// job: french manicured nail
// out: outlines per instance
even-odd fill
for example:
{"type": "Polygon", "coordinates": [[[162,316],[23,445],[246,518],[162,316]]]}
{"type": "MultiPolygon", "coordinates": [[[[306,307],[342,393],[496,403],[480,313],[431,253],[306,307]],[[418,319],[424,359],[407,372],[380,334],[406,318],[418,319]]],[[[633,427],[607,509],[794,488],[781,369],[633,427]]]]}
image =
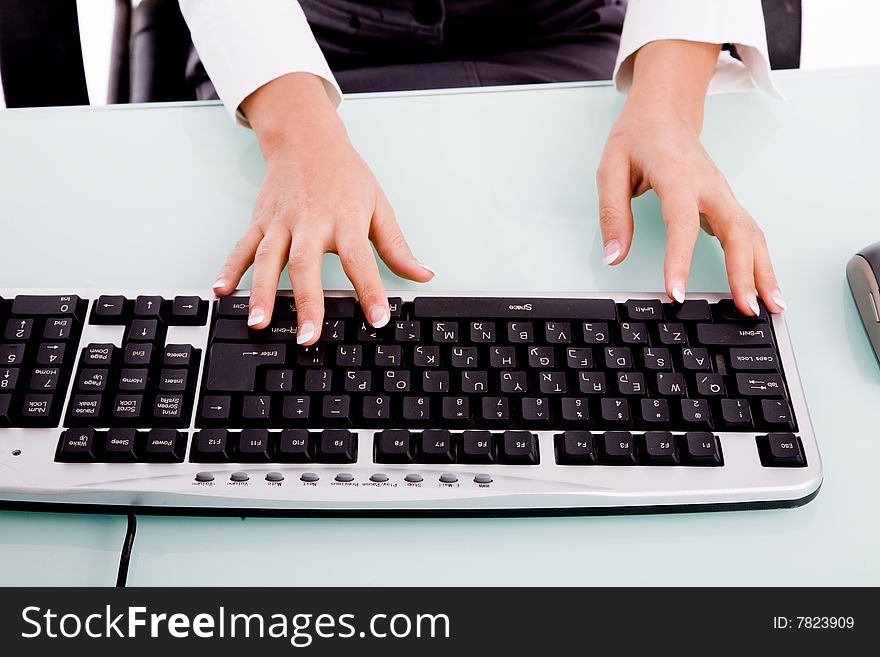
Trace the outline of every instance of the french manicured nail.
{"type": "Polygon", "coordinates": [[[426,270],[432,274],[432,276],[436,276],[436,271],[430,267],[422,263],[417,261],[417,265],[422,268],[426,270]]]}
{"type": "Polygon", "coordinates": [[[677,286],[672,288],[672,296],[673,300],[679,303],[684,303],[685,299],[685,294],[683,290],[684,286],[677,286]]]}
{"type": "Polygon", "coordinates": [[[226,287],[227,283],[224,279],[219,279],[213,284],[212,289],[221,289],[226,287]]]}
{"type": "Polygon", "coordinates": [[[313,338],[315,334],[315,329],[314,324],[310,321],[304,321],[298,330],[296,340],[297,344],[304,344],[313,338]]]}
{"type": "Polygon", "coordinates": [[[787,305],[782,296],[781,292],[777,289],[772,293],[771,297],[774,303],[775,303],[784,310],[787,310],[787,305]]]}
{"type": "Polygon", "coordinates": [[[748,303],[749,308],[750,308],[755,316],[758,316],[760,313],[760,309],[757,302],[756,297],[753,296],[749,298],[748,303]]]}
{"type": "Polygon", "coordinates": [[[620,254],[620,244],[615,238],[607,242],[604,247],[604,254],[602,262],[606,265],[609,265],[617,259],[620,254]]]}
{"type": "Polygon", "coordinates": [[[369,313],[369,320],[371,325],[375,328],[381,328],[388,324],[390,318],[387,309],[382,306],[373,306],[369,313]]]}
{"type": "Polygon", "coordinates": [[[251,309],[247,323],[248,326],[254,326],[264,321],[265,317],[265,313],[261,308],[257,307],[251,309]]]}

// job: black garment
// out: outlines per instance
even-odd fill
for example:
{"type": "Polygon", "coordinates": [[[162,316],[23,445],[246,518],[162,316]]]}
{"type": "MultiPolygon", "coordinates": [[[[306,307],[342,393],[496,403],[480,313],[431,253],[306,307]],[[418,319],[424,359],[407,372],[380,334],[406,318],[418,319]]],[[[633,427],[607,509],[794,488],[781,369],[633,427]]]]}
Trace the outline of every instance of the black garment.
{"type": "MultiPolygon", "coordinates": [[[[344,93],[611,79],[626,7],[626,0],[299,0],[310,25],[344,93]]],[[[195,54],[190,63],[190,77],[201,99],[218,97],[195,54]]]]}

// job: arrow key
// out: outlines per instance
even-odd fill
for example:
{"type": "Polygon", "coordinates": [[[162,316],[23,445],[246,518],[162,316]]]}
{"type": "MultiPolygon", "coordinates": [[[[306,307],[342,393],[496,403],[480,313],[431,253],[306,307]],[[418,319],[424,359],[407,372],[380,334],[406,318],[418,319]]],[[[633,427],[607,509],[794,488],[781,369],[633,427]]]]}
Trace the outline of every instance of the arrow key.
{"type": "Polygon", "coordinates": [[[126,315],[125,308],[127,301],[124,296],[112,295],[103,295],[98,297],[94,304],[90,322],[91,324],[106,325],[120,325],[125,323],[126,315]]]}
{"type": "Polygon", "coordinates": [[[128,335],[128,340],[134,342],[153,342],[157,340],[158,336],[158,321],[154,319],[150,320],[146,319],[137,319],[132,321],[128,335]]]}
{"type": "Polygon", "coordinates": [[[178,325],[205,325],[207,321],[207,302],[199,297],[195,296],[178,296],[173,299],[170,323],[178,325]]]}
{"type": "Polygon", "coordinates": [[[137,296],[134,307],[134,315],[137,317],[157,319],[160,317],[164,299],[160,296],[142,296],[137,296]]]}

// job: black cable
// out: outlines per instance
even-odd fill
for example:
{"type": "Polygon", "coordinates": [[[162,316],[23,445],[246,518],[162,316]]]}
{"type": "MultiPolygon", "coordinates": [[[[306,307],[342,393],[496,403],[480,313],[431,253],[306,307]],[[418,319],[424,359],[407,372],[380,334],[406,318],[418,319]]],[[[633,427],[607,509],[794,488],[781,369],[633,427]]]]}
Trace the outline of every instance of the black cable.
{"type": "Polygon", "coordinates": [[[135,515],[132,513],[127,515],[127,529],[120,556],[116,587],[126,587],[131,554],[137,529],[137,520],[135,515]]]}

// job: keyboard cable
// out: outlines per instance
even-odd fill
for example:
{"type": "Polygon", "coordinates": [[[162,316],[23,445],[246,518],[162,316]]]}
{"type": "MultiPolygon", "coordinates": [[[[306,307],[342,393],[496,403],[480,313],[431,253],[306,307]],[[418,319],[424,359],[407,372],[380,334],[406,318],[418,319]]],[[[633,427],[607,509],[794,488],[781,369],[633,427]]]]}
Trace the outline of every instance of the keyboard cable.
{"type": "Polygon", "coordinates": [[[137,519],[134,513],[127,514],[127,528],[120,556],[116,585],[117,588],[126,587],[130,561],[132,550],[137,529],[137,519]]]}

